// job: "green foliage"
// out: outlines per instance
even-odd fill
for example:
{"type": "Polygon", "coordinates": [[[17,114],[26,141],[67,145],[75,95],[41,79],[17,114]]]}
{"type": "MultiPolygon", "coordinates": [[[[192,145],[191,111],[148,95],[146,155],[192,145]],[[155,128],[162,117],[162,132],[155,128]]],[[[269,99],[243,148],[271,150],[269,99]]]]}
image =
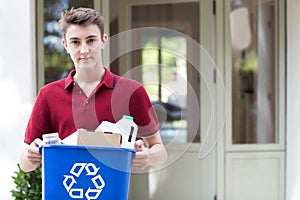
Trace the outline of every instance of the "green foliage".
{"type": "Polygon", "coordinates": [[[35,170],[31,172],[23,172],[18,163],[18,171],[14,172],[14,176],[11,177],[13,178],[15,185],[15,189],[11,190],[11,193],[15,200],[41,200],[42,198],[42,183],[41,166],[35,170]]]}
{"type": "Polygon", "coordinates": [[[184,37],[170,37],[164,36],[160,37],[154,36],[149,36],[144,38],[144,43],[142,51],[142,80],[144,84],[146,90],[151,100],[159,100],[159,88],[162,88],[161,100],[167,101],[169,95],[170,95],[169,91],[164,89],[166,88],[161,86],[163,85],[170,84],[171,81],[172,83],[178,74],[178,68],[184,66],[186,69],[186,61],[184,60],[186,57],[186,41],[184,37]],[[161,60],[159,60],[159,50],[161,53],[161,60]],[[159,74],[161,75],[161,79],[159,79],[159,74]]]}
{"type": "Polygon", "coordinates": [[[244,72],[256,72],[258,68],[258,60],[257,56],[255,52],[251,52],[247,54],[246,55],[241,61],[240,64],[240,70],[244,72]]]}
{"type": "Polygon", "coordinates": [[[61,53],[54,53],[45,55],[44,64],[46,69],[50,67],[54,67],[59,68],[60,71],[64,71],[69,69],[72,65],[72,63],[70,57],[66,54],[68,53],[63,52],[61,53]]]}

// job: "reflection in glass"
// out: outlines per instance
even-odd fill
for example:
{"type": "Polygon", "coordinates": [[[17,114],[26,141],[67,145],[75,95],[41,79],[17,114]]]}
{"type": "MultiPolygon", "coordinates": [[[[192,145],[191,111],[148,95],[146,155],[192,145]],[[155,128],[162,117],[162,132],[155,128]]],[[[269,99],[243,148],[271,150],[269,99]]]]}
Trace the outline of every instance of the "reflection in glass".
{"type": "Polygon", "coordinates": [[[275,124],[276,116],[276,107],[277,90],[275,81],[277,76],[276,65],[276,46],[277,38],[276,30],[277,20],[276,15],[277,5],[275,0],[259,1],[261,0],[231,0],[231,12],[230,16],[231,30],[232,58],[232,115],[233,119],[232,124],[232,140],[233,144],[251,143],[277,143],[277,136],[275,124]]]}
{"type": "Polygon", "coordinates": [[[65,77],[72,68],[72,62],[61,43],[62,36],[59,28],[58,21],[61,17],[61,13],[65,10],[73,7],[76,8],[81,6],[86,7],[93,7],[93,0],[44,0],[44,40],[43,38],[44,46],[44,56],[45,78],[45,84],[65,77]]]}
{"type": "Polygon", "coordinates": [[[161,36],[149,36],[143,35],[142,66],[142,79],[150,98],[156,109],[160,123],[160,132],[165,142],[170,139],[174,139],[174,134],[177,134],[177,141],[186,141],[186,134],[187,124],[185,114],[186,110],[187,78],[186,61],[178,56],[179,54],[186,58],[186,41],[184,37],[161,36]],[[174,52],[169,52],[170,46],[178,50],[175,56],[174,52]],[[181,139],[178,138],[181,134],[181,139]]]}
{"type": "Polygon", "coordinates": [[[133,62],[133,66],[142,66],[139,79],[144,85],[156,110],[160,124],[160,132],[164,142],[177,142],[181,143],[190,142],[200,142],[200,133],[195,126],[198,122],[194,117],[195,115],[199,116],[195,108],[196,105],[193,96],[196,92],[197,101],[200,96],[199,91],[199,72],[187,60],[194,55],[190,45],[187,41],[186,36],[192,37],[195,41],[199,41],[199,2],[181,3],[174,3],[142,5],[134,5],[131,9],[131,28],[153,27],[174,30],[163,32],[156,31],[144,33],[135,38],[136,41],[142,42],[143,48],[134,52],[132,58],[133,62]]]}

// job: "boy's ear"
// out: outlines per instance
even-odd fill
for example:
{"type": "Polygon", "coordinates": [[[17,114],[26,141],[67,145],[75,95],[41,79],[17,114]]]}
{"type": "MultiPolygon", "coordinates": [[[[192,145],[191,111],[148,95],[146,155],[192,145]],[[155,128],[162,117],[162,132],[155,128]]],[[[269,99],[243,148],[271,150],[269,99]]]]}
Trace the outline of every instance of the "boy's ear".
{"type": "Polygon", "coordinates": [[[69,52],[67,44],[67,41],[66,43],[65,39],[61,39],[63,40],[61,42],[67,52],[68,54],[69,52]]]}
{"type": "Polygon", "coordinates": [[[103,34],[101,48],[104,49],[105,48],[105,44],[106,44],[108,38],[107,34],[103,34]]]}
{"type": "Polygon", "coordinates": [[[107,34],[103,34],[102,41],[103,44],[105,44],[108,38],[107,34]]]}

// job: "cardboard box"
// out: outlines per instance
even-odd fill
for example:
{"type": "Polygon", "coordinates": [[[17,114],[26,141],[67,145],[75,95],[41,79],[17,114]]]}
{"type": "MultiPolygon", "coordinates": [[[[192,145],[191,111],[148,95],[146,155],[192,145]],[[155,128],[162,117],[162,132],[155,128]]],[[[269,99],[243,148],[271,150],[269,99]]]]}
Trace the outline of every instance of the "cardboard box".
{"type": "Polygon", "coordinates": [[[62,141],[63,144],[72,145],[94,146],[114,147],[121,147],[122,141],[122,135],[118,133],[105,133],[101,131],[88,131],[84,129],[79,129],[79,130],[69,136],[63,140],[62,141]]]}

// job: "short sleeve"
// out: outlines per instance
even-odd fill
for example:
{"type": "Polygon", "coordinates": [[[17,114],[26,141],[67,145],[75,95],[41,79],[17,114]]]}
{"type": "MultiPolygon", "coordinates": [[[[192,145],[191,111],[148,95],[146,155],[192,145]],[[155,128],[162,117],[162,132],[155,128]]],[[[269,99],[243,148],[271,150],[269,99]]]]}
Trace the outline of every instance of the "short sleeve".
{"type": "Polygon", "coordinates": [[[49,110],[43,95],[43,91],[41,90],[38,95],[35,102],[30,118],[27,125],[24,142],[30,144],[33,140],[37,138],[41,138],[43,133],[47,133],[50,127],[48,117],[49,119],[49,110]]]}
{"type": "Polygon", "coordinates": [[[122,77],[118,79],[116,85],[115,85],[111,99],[111,104],[112,114],[116,122],[117,121],[122,118],[122,115],[129,115],[133,117],[135,122],[138,126],[138,136],[143,137],[147,137],[157,133],[158,129],[158,122],[156,114],[148,95],[145,89],[142,84],[134,80],[129,79],[122,77]]]}
{"type": "Polygon", "coordinates": [[[158,131],[158,122],[156,113],[152,104],[146,91],[142,85],[139,86],[133,93],[130,99],[130,105],[129,112],[130,110],[130,115],[134,117],[134,121],[138,126],[138,135],[142,137],[146,137],[150,136],[154,134],[158,131]]]}

